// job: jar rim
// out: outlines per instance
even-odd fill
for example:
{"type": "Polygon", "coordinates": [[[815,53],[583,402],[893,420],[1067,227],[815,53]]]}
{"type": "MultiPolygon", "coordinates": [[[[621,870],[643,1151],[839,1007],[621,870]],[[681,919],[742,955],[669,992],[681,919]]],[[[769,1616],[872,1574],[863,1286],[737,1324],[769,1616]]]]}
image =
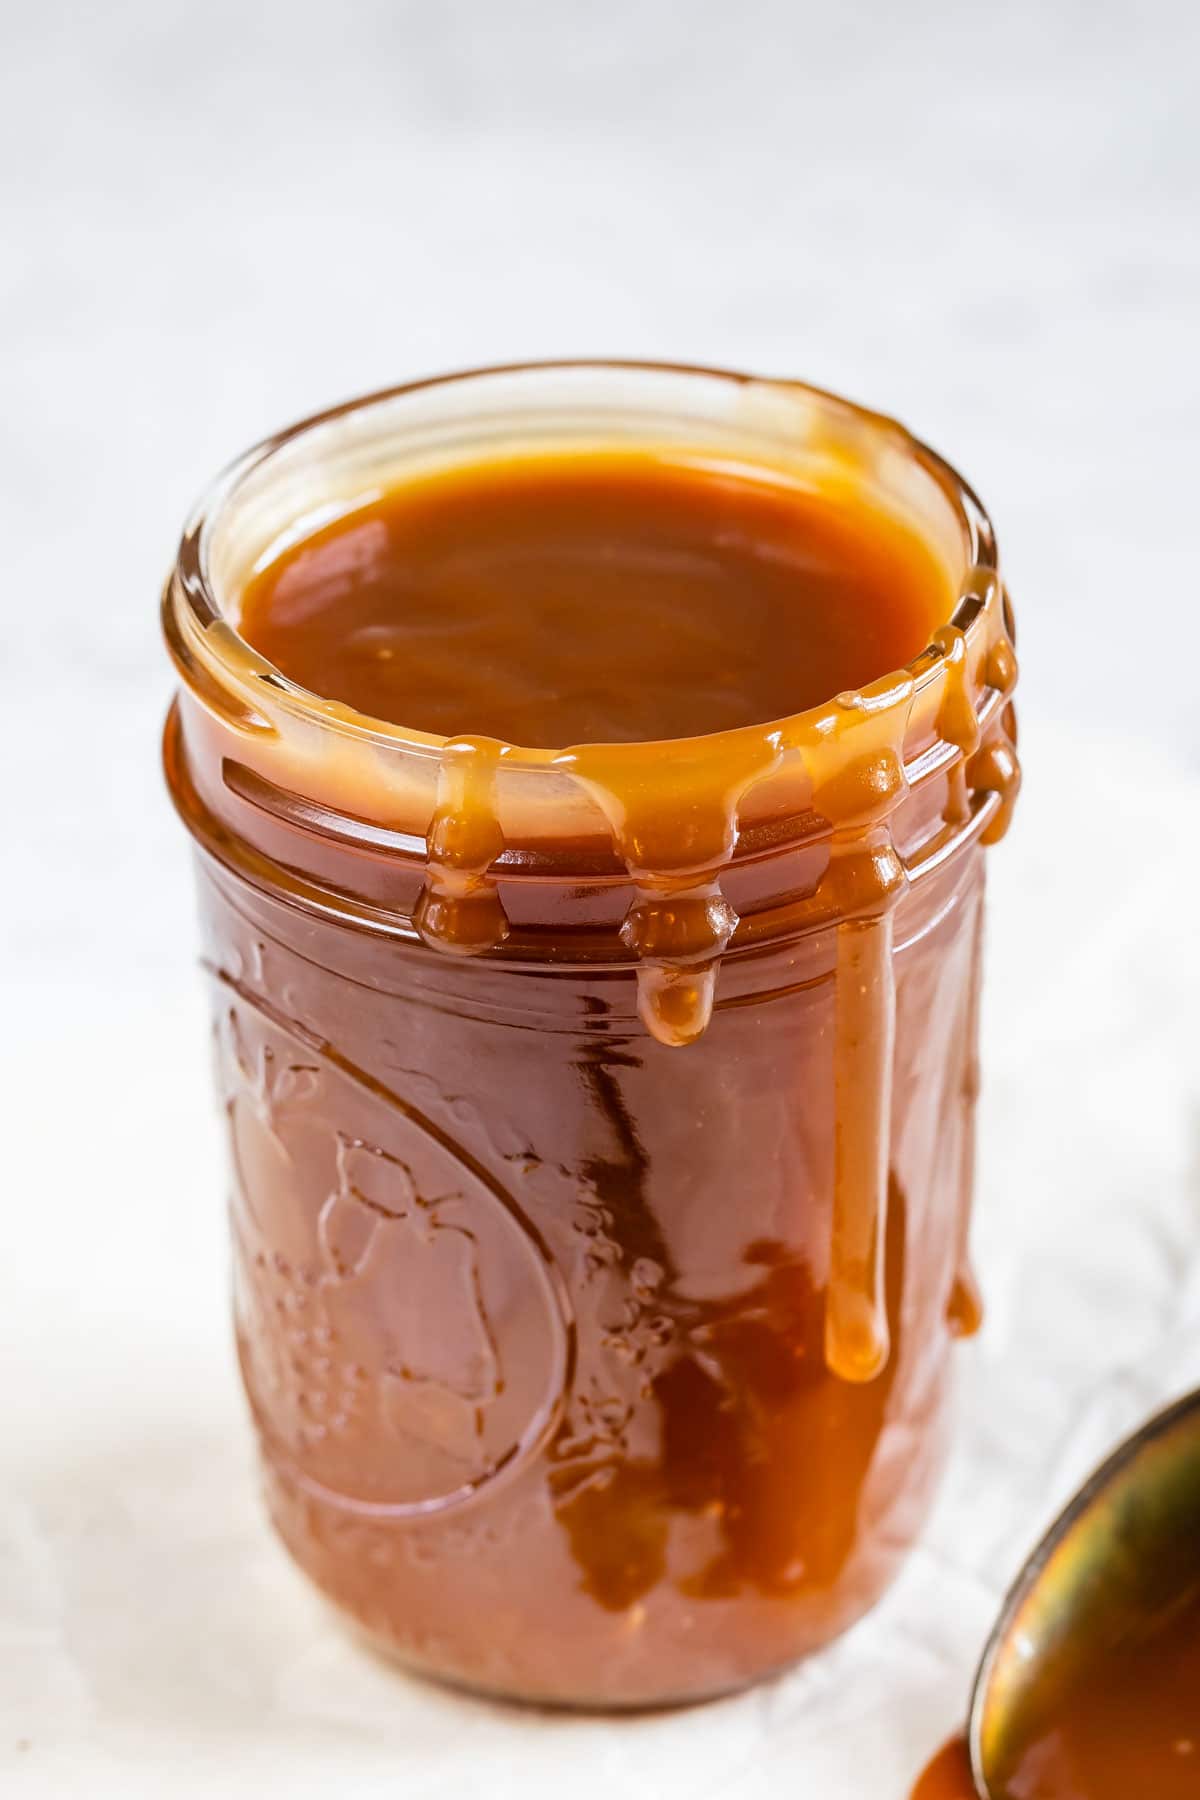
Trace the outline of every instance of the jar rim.
{"type": "MultiPolygon", "coordinates": [[[[981,501],[952,465],[896,420],[807,382],[752,374],[717,366],[618,358],[563,358],[470,367],[376,390],[306,416],[263,439],[229,465],[209,484],[186,520],[163,600],[164,629],[170,651],[183,680],[200,664],[217,686],[231,685],[243,698],[248,728],[254,729],[254,695],[258,693],[273,711],[391,751],[438,758],[455,739],[375,717],[297,684],[252,646],[229,619],[218,596],[211,556],[214,532],[248,479],[289,447],[313,433],[390,402],[490,378],[577,373],[694,378],[786,396],[828,409],[831,415],[900,447],[941,492],[964,536],[965,584],[947,624],[968,633],[980,613],[979,586],[1000,580],[995,534],[981,501]]],[[[799,723],[813,731],[868,689],[856,689],[775,719],[692,737],[639,740],[629,748],[668,753],[683,743],[730,742],[799,723]]],[[[550,769],[569,746],[544,747],[504,744],[505,765],[510,771],[550,769]]],[[[936,678],[944,652],[930,644],[885,679],[911,681],[914,692],[936,678]]]]}

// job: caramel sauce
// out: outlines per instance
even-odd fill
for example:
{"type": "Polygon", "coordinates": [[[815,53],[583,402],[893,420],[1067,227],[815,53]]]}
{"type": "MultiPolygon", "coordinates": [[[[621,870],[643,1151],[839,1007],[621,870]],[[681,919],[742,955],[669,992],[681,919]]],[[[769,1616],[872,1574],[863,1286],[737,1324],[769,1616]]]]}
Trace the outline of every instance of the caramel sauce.
{"type": "MultiPolygon", "coordinates": [[[[1082,1665],[1067,1691],[1034,1702],[1042,1721],[1027,1743],[1016,1745],[989,1778],[992,1800],[1164,1800],[1196,1800],[1200,1793],[1200,1592],[1184,1593],[1167,1612],[1146,1622],[1138,1635],[1101,1649],[1082,1665]]],[[[936,1755],[914,1787],[910,1800],[978,1800],[965,1743],[956,1737],[936,1755]]]]}
{"type": "Polygon", "coordinates": [[[295,733],[274,676],[240,664],[224,623],[174,646],[187,688],[166,747],[175,798],[206,855],[205,924],[234,1149],[240,1346],[278,1528],[301,1564],[380,1643],[418,1665],[497,1691],[626,1705],[715,1693],[783,1665],[845,1627],[877,1596],[918,1525],[939,1459],[947,1341],[979,1322],[967,1259],[982,843],[1003,832],[1018,783],[1009,697],[1016,676],[999,579],[987,569],[952,573],[922,537],[872,504],[852,474],[817,491],[731,464],[599,450],[527,455],[415,478],[260,560],[235,617],[241,639],[318,699],[295,733]],[[382,733],[319,731],[347,709],[434,736],[429,797],[394,784],[382,733]],[[513,766],[573,805],[580,836],[539,837],[513,766]],[[434,1272],[400,1318],[401,1241],[434,1272]]]}
{"type": "MultiPolygon", "coordinates": [[[[1013,790],[1016,765],[983,748],[962,631],[943,622],[954,601],[947,572],[923,539],[854,493],[822,492],[637,453],[514,458],[415,480],[294,544],[259,573],[241,596],[241,635],[292,680],[372,716],[450,737],[428,838],[429,874],[413,918],[427,944],[472,955],[503,944],[509,925],[488,872],[505,849],[494,798],[496,770],[509,741],[549,750],[601,808],[636,891],[621,934],[638,959],[641,1017],[656,1039],[674,1048],[695,1041],[710,1021],[720,959],[739,922],[718,878],[735,851],[742,799],[778,767],[786,748],[801,748],[809,777],[808,804],[835,825],[823,896],[845,917],[838,929],[835,1207],[825,1354],[846,1380],[871,1380],[888,1356],[882,1282],[894,1012],[891,907],[906,879],[884,823],[905,786],[897,724],[909,677],[888,675],[932,639],[947,672],[938,730],[960,751],[945,812],[948,825],[966,822],[971,785],[1013,790]],[[793,716],[845,692],[842,729],[805,733],[793,716]],[[679,740],[648,756],[643,740],[679,740]]],[[[968,1273],[962,1274],[951,1306],[964,1331],[978,1321],[968,1273]]],[[[1009,687],[1016,667],[997,670],[1009,687]]]]}
{"type": "Polygon", "coordinates": [[[923,539],[858,495],[816,492],[752,471],[688,465],[645,451],[513,456],[414,478],[285,549],[252,579],[241,596],[240,633],[297,684],[374,717],[451,739],[464,735],[541,748],[687,738],[768,724],[860,687],[913,659],[954,609],[949,574],[923,539]]]}
{"type": "MultiPolygon", "coordinates": [[[[415,480],[292,546],[257,575],[241,597],[242,636],[296,683],[369,715],[452,739],[429,837],[430,875],[415,918],[425,941],[468,955],[499,947],[509,930],[486,873],[504,849],[493,797],[495,771],[507,744],[559,750],[554,759],[597,803],[639,892],[622,934],[639,959],[643,1020],[660,1041],[677,1047],[700,1036],[712,1013],[718,961],[738,922],[716,879],[736,848],[739,808],[747,792],[778,768],[788,735],[781,722],[836,695],[862,688],[916,656],[954,604],[947,571],[921,538],[859,496],[817,493],[780,481],[678,463],[644,453],[525,456],[415,480]],[[651,758],[643,744],[681,739],[651,758]]],[[[835,850],[848,879],[880,864],[863,834],[894,801],[902,782],[890,721],[858,726],[865,745],[856,784],[839,773],[836,792],[818,778],[832,744],[812,744],[813,804],[838,819],[835,850]]],[[[962,645],[943,631],[950,682],[944,710],[966,757],[979,743],[962,645]]],[[[886,960],[886,926],[861,925],[845,948],[852,965],[876,929],[875,962],[886,960]]],[[[843,1185],[877,1190],[880,1174],[855,1167],[843,1185]]],[[[846,1092],[871,1078],[841,1057],[846,1092]]],[[[861,1344],[854,1356],[874,1368],[881,1346],[861,1344]]],[[[860,1277],[873,1251],[860,1244],[850,1258],[860,1277]]],[[[861,1221],[863,1240],[877,1241],[875,1215],[861,1221]]],[[[874,988],[886,1036],[886,983],[874,988]]]]}
{"type": "Polygon", "coordinates": [[[956,1736],[942,1747],[922,1772],[911,1792],[910,1800],[979,1800],[979,1793],[972,1775],[968,1750],[964,1738],[956,1736]]]}
{"type": "Polygon", "coordinates": [[[1146,1622],[1138,1636],[1098,1650],[1066,1693],[1047,1700],[1042,1727],[997,1776],[998,1792],[1015,1800],[1195,1800],[1200,1796],[1200,1591],[1185,1594],[1164,1614],[1146,1622]]]}

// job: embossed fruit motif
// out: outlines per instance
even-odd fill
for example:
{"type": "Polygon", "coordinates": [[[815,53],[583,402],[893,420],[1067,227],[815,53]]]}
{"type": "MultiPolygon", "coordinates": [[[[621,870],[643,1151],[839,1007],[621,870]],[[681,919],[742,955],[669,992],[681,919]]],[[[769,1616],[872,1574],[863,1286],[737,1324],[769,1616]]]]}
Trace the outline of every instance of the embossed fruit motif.
{"type": "Polygon", "coordinates": [[[544,1258],[518,1212],[446,1147],[316,1054],[306,1055],[244,1001],[218,1020],[218,1061],[232,1148],[236,1318],[245,1382],[267,1452],[321,1497],[357,1511],[402,1515],[452,1503],[515,1462],[556,1408],[564,1378],[564,1325],[544,1258]],[[385,1133],[411,1153],[407,1159],[375,1141],[385,1133]]]}

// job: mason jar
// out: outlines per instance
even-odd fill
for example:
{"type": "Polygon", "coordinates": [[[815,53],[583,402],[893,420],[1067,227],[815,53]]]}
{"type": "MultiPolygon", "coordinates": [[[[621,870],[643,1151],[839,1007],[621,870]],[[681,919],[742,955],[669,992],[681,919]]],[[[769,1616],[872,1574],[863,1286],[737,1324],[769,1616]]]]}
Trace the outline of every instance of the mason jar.
{"type": "Polygon", "coordinates": [[[166,776],[194,845],[229,1167],[237,1345],[273,1523],[301,1570],[375,1645],[415,1669],[481,1690],[543,1702],[613,1707],[693,1700],[751,1683],[827,1642],[877,1600],[922,1525],[944,1449],[952,1343],[979,1323],[967,1246],[972,1177],[985,846],[1003,833],[1015,793],[1012,626],[987,516],[953,471],[893,422],[801,385],[691,369],[575,363],[482,371],[380,393],[304,422],[259,446],[217,481],[187,525],[164,599],[165,633],[181,682],[165,731],[166,776]],[[238,636],[239,597],[250,576],[297,538],[415,475],[515,449],[651,448],[695,462],[746,465],[817,489],[847,482],[921,535],[949,572],[958,605],[909,667],[810,711],[751,734],[623,747],[619,760],[442,739],[367,717],[294,685],[238,636]],[[484,782],[486,830],[463,827],[465,796],[484,782]],[[631,828],[631,805],[652,792],[654,832],[631,828]]]}

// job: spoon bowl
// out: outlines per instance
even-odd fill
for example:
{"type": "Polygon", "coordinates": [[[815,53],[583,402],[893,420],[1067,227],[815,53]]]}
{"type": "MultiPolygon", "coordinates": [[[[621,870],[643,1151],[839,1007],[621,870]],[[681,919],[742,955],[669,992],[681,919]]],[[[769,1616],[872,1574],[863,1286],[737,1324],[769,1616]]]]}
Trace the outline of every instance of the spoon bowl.
{"type": "MultiPolygon", "coordinates": [[[[1079,1694],[1097,1671],[1127,1646],[1142,1645],[1184,1605],[1195,1605],[1196,1633],[1200,1639],[1200,1389],[1154,1416],[1100,1466],[1062,1513],[1025,1564],[1008,1595],[982,1657],[971,1700],[968,1733],[972,1773],[979,1792],[990,1800],[1018,1800],[1012,1783],[1029,1751],[1053,1729],[1068,1696],[1079,1694]]],[[[1196,1792],[1200,1794],[1200,1741],[1194,1747],[1196,1792]]]]}

